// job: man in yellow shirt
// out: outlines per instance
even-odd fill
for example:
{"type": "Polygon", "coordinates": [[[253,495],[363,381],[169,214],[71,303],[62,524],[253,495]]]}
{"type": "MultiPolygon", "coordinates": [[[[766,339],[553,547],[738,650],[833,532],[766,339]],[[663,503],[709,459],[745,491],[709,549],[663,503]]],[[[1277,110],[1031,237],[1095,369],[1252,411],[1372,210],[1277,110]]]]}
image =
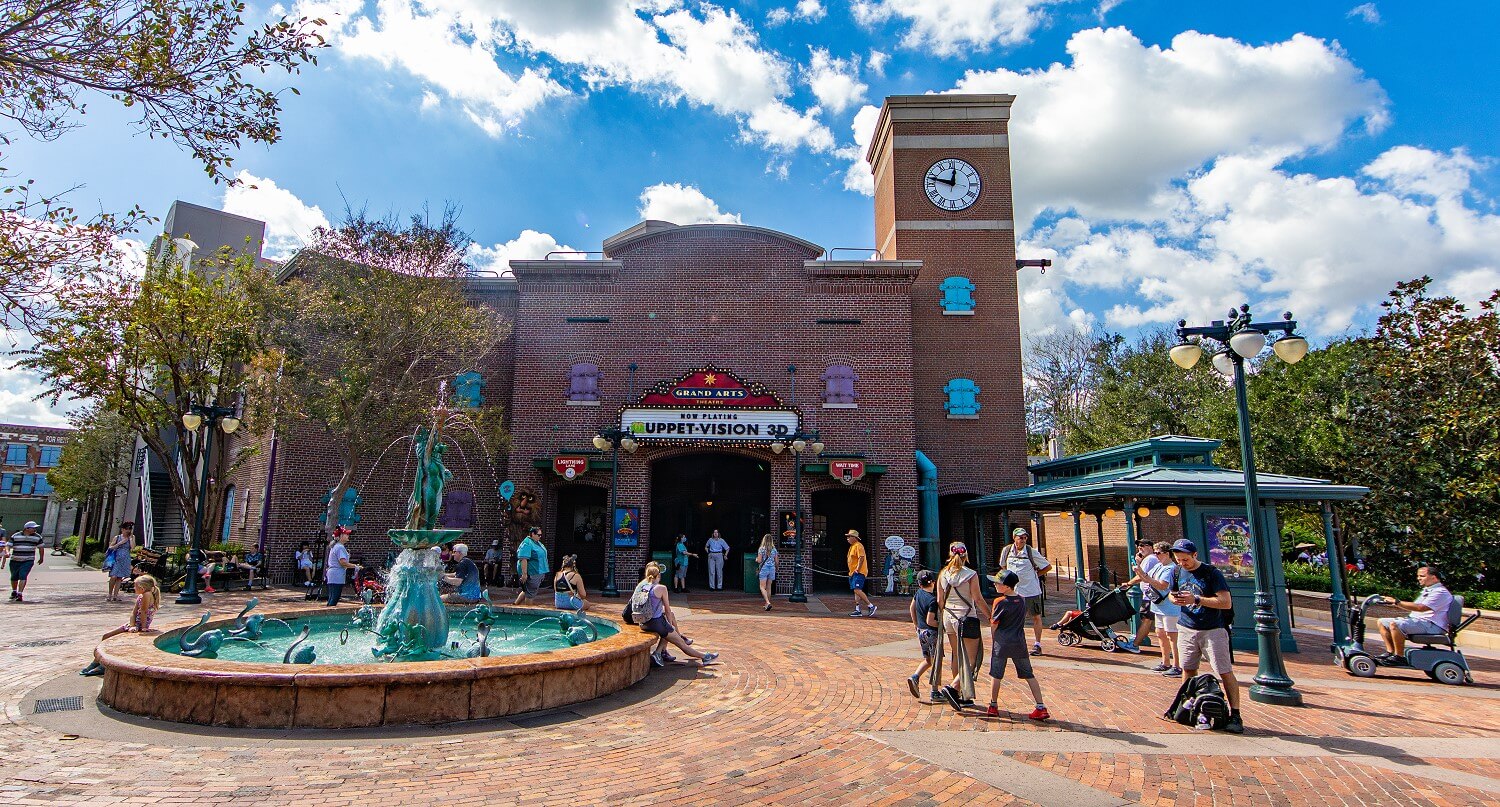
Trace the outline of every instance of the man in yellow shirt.
{"type": "Polygon", "coordinates": [[[850,587],[855,599],[855,609],[851,617],[873,616],[877,609],[864,592],[864,587],[868,570],[868,561],[858,531],[850,529],[845,536],[850,546],[847,557],[850,587]]]}

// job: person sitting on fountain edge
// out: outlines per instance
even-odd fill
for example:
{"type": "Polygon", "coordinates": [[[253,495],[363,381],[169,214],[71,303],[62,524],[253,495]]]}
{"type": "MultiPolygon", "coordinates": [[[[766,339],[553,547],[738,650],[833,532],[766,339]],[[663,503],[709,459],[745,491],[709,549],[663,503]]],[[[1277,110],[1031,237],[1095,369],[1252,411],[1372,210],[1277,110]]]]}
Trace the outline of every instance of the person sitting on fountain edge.
{"type": "Polygon", "coordinates": [[[454,564],[454,573],[443,575],[443,582],[458,587],[458,591],[442,596],[443,601],[450,603],[474,603],[482,600],[479,568],[468,556],[468,548],[465,544],[459,543],[453,546],[451,551],[454,564]]]}

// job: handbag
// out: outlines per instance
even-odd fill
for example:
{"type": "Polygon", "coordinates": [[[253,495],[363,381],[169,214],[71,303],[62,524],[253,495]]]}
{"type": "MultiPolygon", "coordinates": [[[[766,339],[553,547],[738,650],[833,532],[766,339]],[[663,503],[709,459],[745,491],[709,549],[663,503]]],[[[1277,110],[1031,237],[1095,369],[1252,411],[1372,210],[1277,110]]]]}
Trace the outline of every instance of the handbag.
{"type": "Polygon", "coordinates": [[[106,572],[113,567],[115,560],[117,550],[111,549],[105,554],[102,566],[106,572]]]}

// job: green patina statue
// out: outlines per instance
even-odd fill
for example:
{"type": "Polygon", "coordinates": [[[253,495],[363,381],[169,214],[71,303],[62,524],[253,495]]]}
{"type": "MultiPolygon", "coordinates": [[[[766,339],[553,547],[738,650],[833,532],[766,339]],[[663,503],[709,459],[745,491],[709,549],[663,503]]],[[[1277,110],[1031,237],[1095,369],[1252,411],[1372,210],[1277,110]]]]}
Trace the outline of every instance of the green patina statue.
{"type": "Polygon", "coordinates": [[[436,434],[424,428],[418,431],[415,450],[418,460],[412,493],[409,502],[406,530],[431,530],[436,528],[438,515],[442,502],[442,491],[452,476],[442,462],[447,447],[438,440],[436,434]]]}

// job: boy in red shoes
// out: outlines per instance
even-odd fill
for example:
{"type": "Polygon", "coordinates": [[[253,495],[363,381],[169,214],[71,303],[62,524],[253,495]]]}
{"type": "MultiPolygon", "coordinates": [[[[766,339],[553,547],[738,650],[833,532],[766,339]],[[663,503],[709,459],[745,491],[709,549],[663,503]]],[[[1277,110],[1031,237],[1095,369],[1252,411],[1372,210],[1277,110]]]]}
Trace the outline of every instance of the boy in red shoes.
{"type": "Polygon", "coordinates": [[[991,617],[992,631],[992,650],[990,672],[992,680],[991,699],[986,714],[990,716],[998,716],[998,697],[1007,662],[1014,664],[1017,676],[1028,683],[1036,708],[1027,717],[1039,721],[1050,719],[1050,715],[1044,704],[1041,689],[1032,669],[1024,630],[1029,617],[1025,599],[1015,593],[1015,587],[1020,579],[1014,571],[1006,570],[989,578],[996,584],[998,596],[994,599],[991,617]]]}

